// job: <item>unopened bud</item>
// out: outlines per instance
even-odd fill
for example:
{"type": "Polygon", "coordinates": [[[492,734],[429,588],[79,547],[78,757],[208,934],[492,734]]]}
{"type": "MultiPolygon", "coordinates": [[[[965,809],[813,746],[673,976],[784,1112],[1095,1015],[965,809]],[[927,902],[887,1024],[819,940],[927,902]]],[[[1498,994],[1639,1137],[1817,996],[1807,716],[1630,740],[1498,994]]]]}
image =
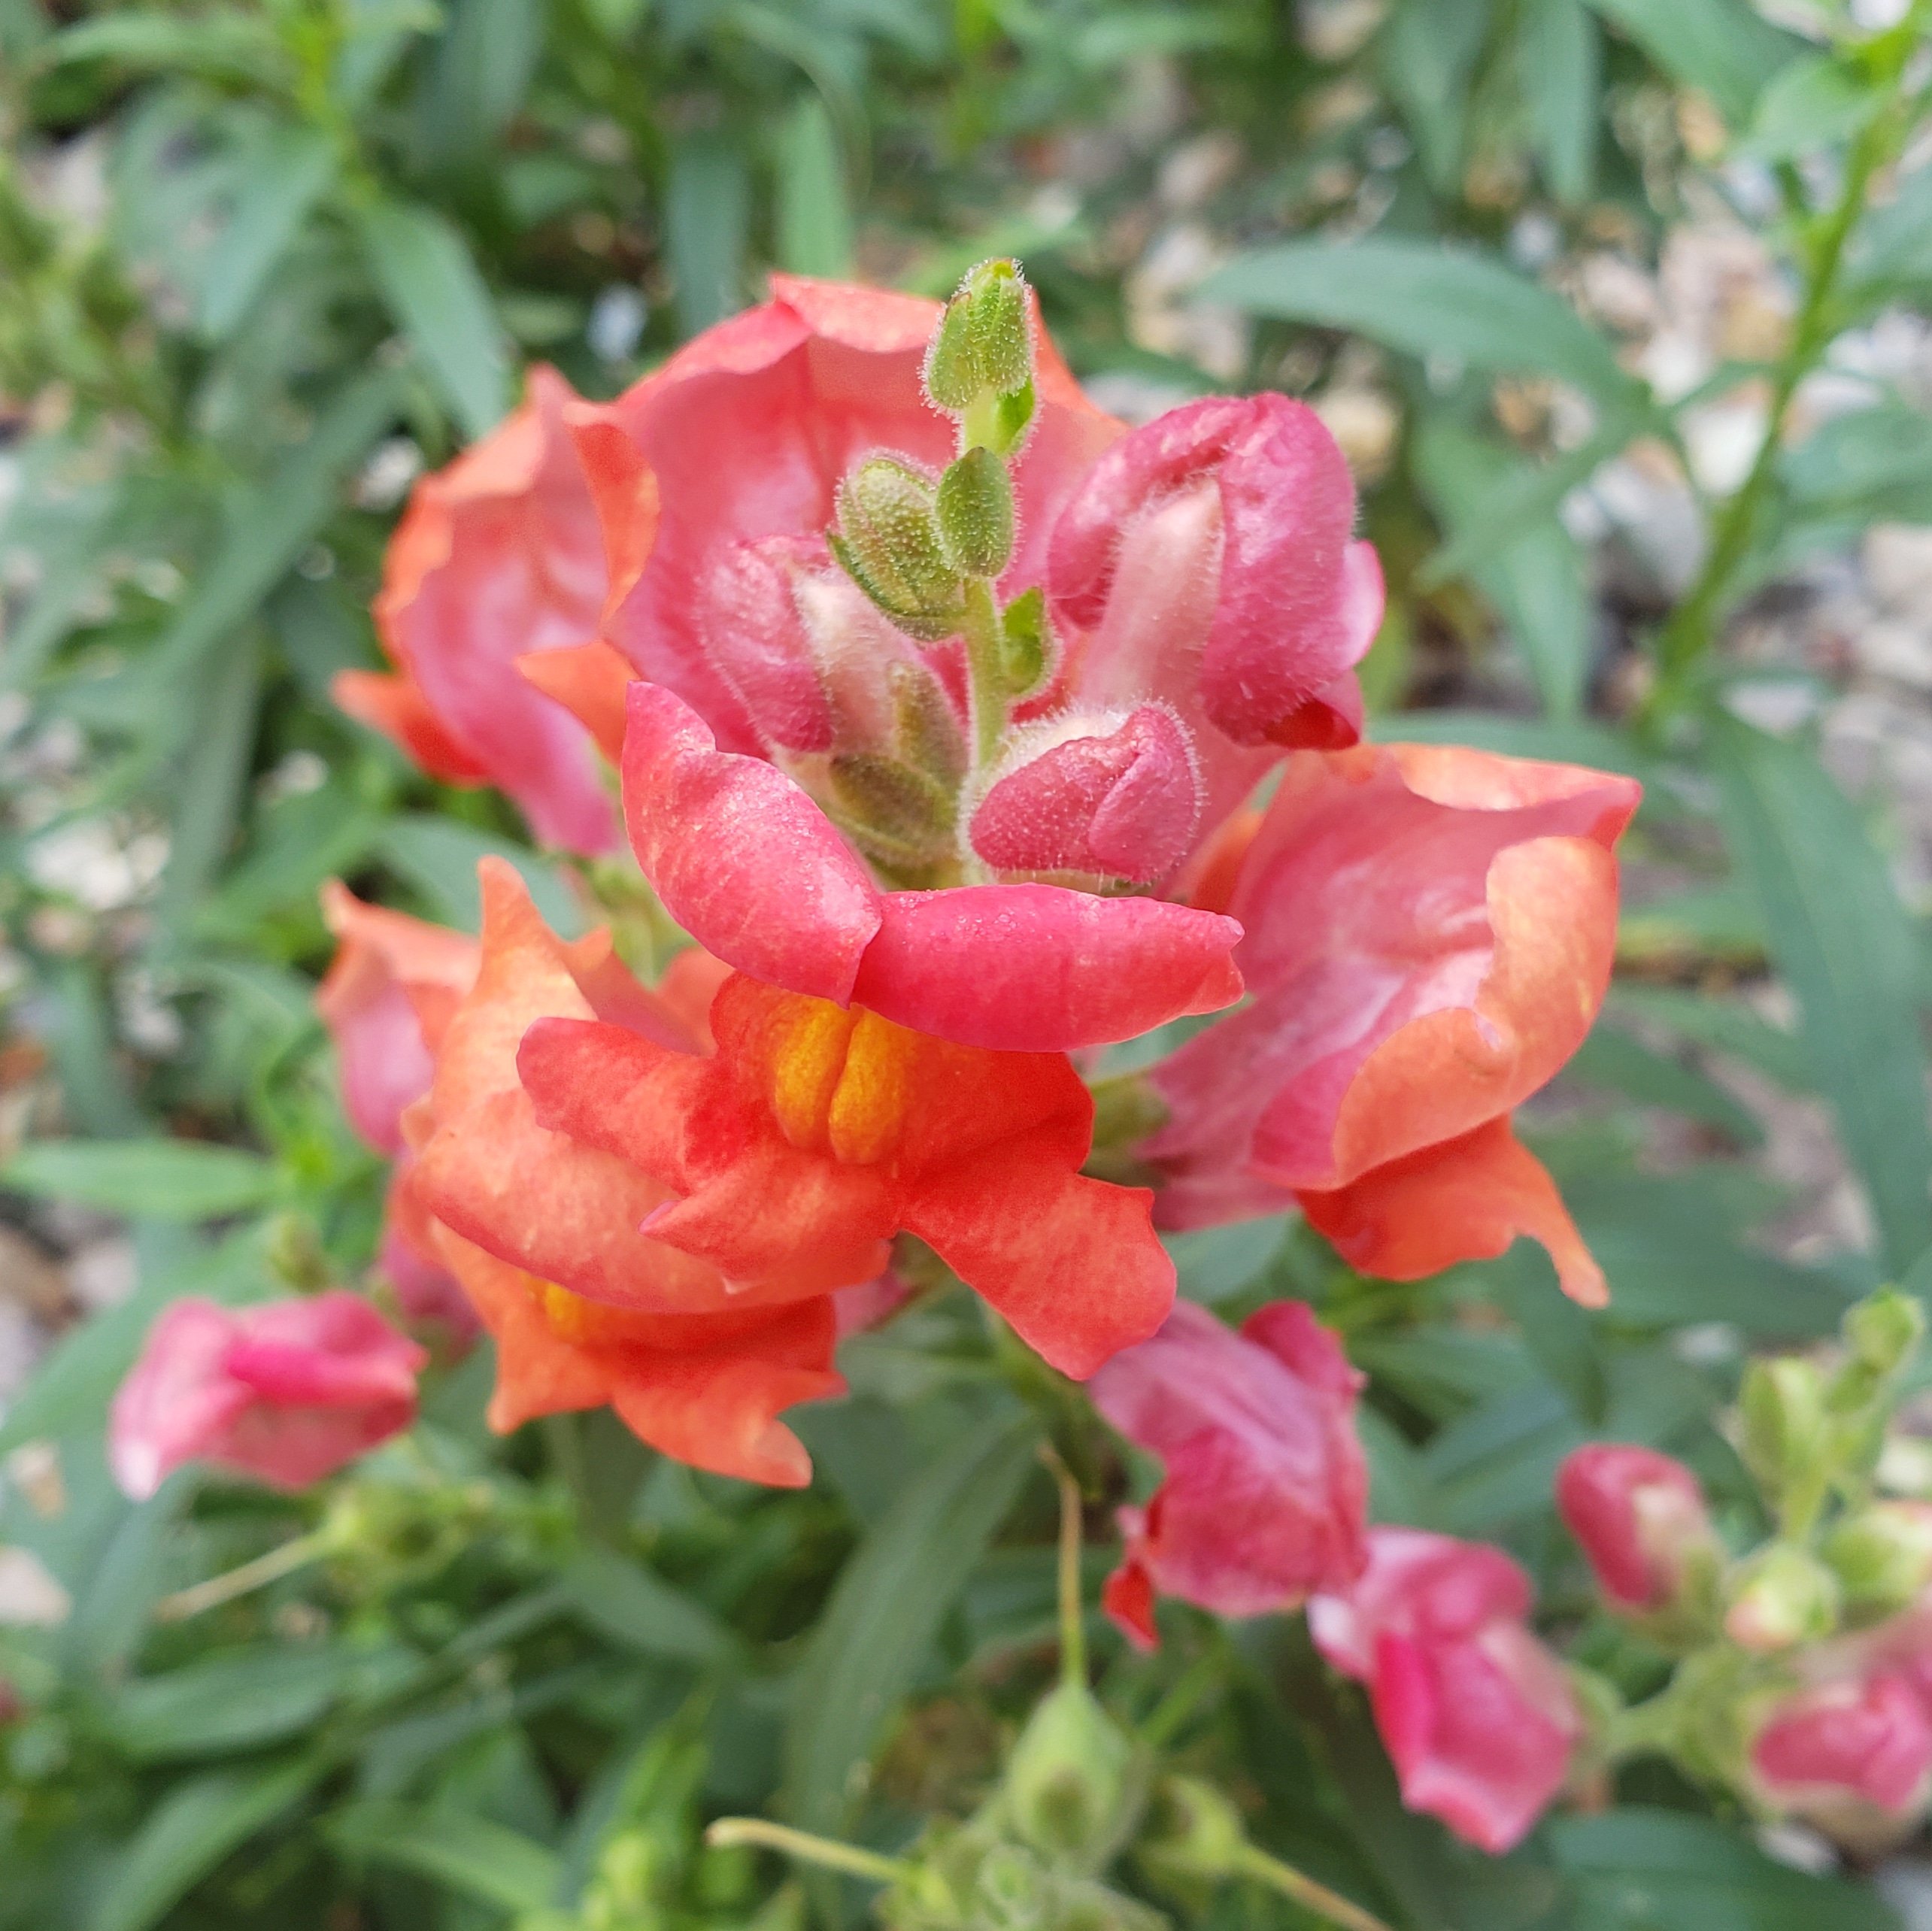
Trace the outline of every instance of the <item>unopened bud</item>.
{"type": "Polygon", "coordinates": [[[1138,1769],[1132,1744],[1082,1683],[1064,1682],[1045,1698],[1031,1716],[1009,1759],[1004,1796],[1012,1825],[1022,1839],[1062,1867],[1084,1873],[1099,1871],[1122,1843],[1138,1811],[1140,1794],[1138,1769]]]}
{"type": "Polygon", "coordinates": [[[1818,1370],[1811,1363],[1793,1357],[1755,1360],[1745,1371],[1739,1395],[1740,1447],[1748,1467],[1770,1496],[1779,1496],[1794,1479],[1809,1478],[1825,1448],[1826,1428],[1823,1385],[1818,1370]]]}
{"type": "Polygon", "coordinates": [[[826,538],[840,563],[880,609],[899,627],[921,640],[935,642],[957,633],[963,618],[962,588],[958,572],[948,557],[936,515],[934,485],[924,473],[896,458],[878,454],[862,462],[841,482],[837,495],[838,529],[826,538]]]}
{"type": "Polygon", "coordinates": [[[950,850],[953,846],[955,805],[953,794],[923,771],[891,758],[860,753],[833,759],[829,778],[836,802],[862,830],[899,849],[906,858],[932,858],[950,850]]]}
{"type": "Polygon", "coordinates": [[[1156,1795],[1153,1826],[1137,1845],[1135,1855],[1157,1879],[1217,1881],[1236,1874],[1248,1847],[1245,1824],[1234,1803],[1213,1786],[1199,1778],[1175,1775],[1163,1780],[1156,1795]]]}
{"type": "Polygon", "coordinates": [[[1021,593],[1007,605],[1002,617],[1000,641],[1002,672],[1010,701],[1018,702],[1036,696],[1045,686],[1053,668],[1054,655],[1044,593],[1037,585],[1021,593]]]}
{"type": "Polygon", "coordinates": [[[1635,1444],[1593,1444],[1573,1452],[1558,1470],[1555,1493],[1559,1511],[1587,1558],[1603,1595],[1618,1609],[1644,1615],[1675,1605],[1695,1567],[1715,1564],[1717,1548],[1698,1481],[1689,1469],[1667,1455],[1635,1444]]]}
{"type": "Polygon", "coordinates": [[[966,772],[968,762],[964,736],[957,714],[938,678],[922,664],[898,661],[888,668],[887,684],[893,709],[893,741],[899,756],[950,792],[955,790],[966,772]]]}
{"type": "Polygon", "coordinates": [[[988,866],[1008,872],[1072,872],[1149,884],[1166,876],[1187,853],[1199,815],[1203,793],[1192,742],[1181,720],[1163,705],[1145,704],[1123,719],[1065,717],[1017,735],[1008,765],[990,785],[972,817],[969,835],[972,850],[988,866]]]}
{"type": "Polygon", "coordinates": [[[960,456],[943,472],[936,492],[936,509],[941,538],[952,565],[962,574],[991,577],[1004,569],[1011,555],[1015,532],[1013,491],[1005,462],[989,449],[975,447],[960,456]]]}
{"type": "Polygon", "coordinates": [[[1838,1578],[1847,1605],[1852,1611],[1868,1617],[1903,1608],[1916,1599],[1932,1578],[1932,1505],[1905,1501],[1880,1502],[1843,1520],[1831,1532],[1824,1546],[1824,1558],[1838,1578]]]}
{"type": "Polygon", "coordinates": [[[1773,1652],[1824,1638],[1836,1628],[1839,1605],[1839,1586],[1833,1572],[1801,1549],[1787,1544],[1772,1544],[1745,1566],[1733,1590],[1724,1623],[1726,1634],[1742,1648],[1758,1653],[1773,1652]]]}
{"type": "Polygon", "coordinates": [[[964,447],[982,447],[1002,457],[1017,450],[1030,425],[1035,407],[1031,331],[1025,286],[1015,263],[994,259],[969,273],[948,306],[933,339],[925,371],[927,393],[937,406],[961,417],[964,447]]]}
{"type": "Polygon", "coordinates": [[[1896,1288],[1877,1292],[1852,1307],[1845,1316],[1842,1328],[1847,1343],[1861,1360],[1888,1375],[1906,1364],[1924,1336],[1926,1323],[1924,1312],[1916,1298],[1896,1288]]]}

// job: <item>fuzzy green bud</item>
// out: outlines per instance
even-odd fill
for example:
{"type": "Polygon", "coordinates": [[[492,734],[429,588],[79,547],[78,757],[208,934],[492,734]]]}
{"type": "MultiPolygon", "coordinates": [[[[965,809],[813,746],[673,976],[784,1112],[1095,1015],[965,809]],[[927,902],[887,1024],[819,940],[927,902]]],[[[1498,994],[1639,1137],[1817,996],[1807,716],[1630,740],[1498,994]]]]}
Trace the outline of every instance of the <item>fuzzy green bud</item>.
{"type": "Polygon", "coordinates": [[[1771,1653],[1824,1638],[1836,1627],[1841,1593],[1836,1575],[1806,1551],[1791,1544],[1774,1543],[1743,1566],[1733,1587],[1723,1626],[1733,1642],[1755,1653],[1771,1653]]]}
{"type": "Polygon", "coordinates": [[[1066,1681],[1049,1694],[1036,1708],[1016,1744],[1008,1765],[1004,1796],[1006,1810],[1019,1836],[1062,1868],[1089,1874],[1099,1870],[1122,1843],[1139,1810],[1142,1782],[1133,1745],[1083,1684],[1066,1681]]]}
{"type": "Polygon", "coordinates": [[[954,567],[962,574],[986,577],[996,577],[1011,559],[1015,536],[1014,493],[1005,462],[987,447],[975,447],[960,456],[943,473],[936,491],[936,508],[941,541],[954,567]]]}
{"type": "Polygon", "coordinates": [[[1036,696],[1045,684],[1054,664],[1054,650],[1043,591],[1036,585],[1020,593],[1006,608],[1002,615],[1000,638],[1002,672],[1011,699],[1015,702],[1036,696]]]}
{"type": "Polygon", "coordinates": [[[1838,1578],[1849,1609],[1864,1618],[1903,1608],[1917,1598],[1932,1577],[1932,1505],[1912,1502],[1890,1501],[1878,1502],[1843,1520],[1833,1528],[1824,1544],[1824,1558],[1838,1578]]]}
{"type": "Polygon", "coordinates": [[[938,407],[961,418],[963,447],[984,447],[1002,456],[1018,449],[1031,423],[1035,407],[1030,322],[1024,283],[1015,263],[993,259],[969,272],[945,311],[929,351],[925,373],[926,393],[938,407]]]}
{"type": "Polygon", "coordinates": [[[1849,1357],[1832,1381],[1827,1395],[1828,1405],[1838,1414],[1855,1414],[1873,1406],[1916,1354],[1924,1332],[1924,1313],[1915,1298],[1894,1289],[1880,1290],[1855,1305],[1844,1316],[1841,1329],[1849,1357]]]}
{"type": "Polygon", "coordinates": [[[1745,1373],[1739,1396],[1740,1448],[1748,1467],[1769,1495],[1779,1497],[1794,1481],[1813,1476],[1825,1447],[1824,1392],[1821,1378],[1813,1363],[1791,1357],[1752,1361],[1745,1373]]]}
{"type": "Polygon", "coordinates": [[[838,804],[862,829],[877,835],[910,856],[930,856],[952,848],[956,804],[952,793],[922,770],[893,759],[872,753],[854,753],[833,758],[829,774],[830,786],[838,804]]]}
{"type": "Polygon", "coordinates": [[[1137,1844],[1135,1855],[1157,1881],[1217,1881],[1234,1875],[1240,1869],[1248,1844],[1242,1815],[1231,1800],[1211,1784],[1196,1778],[1175,1776],[1164,1779],[1156,1795],[1154,1827],[1137,1844]]]}
{"type": "Polygon", "coordinates": [[[837,494],[838,527],[826,538],[842,566],[878,607],[898,626],[921,641],[936,641],[957,633],[963,612],[960,573],[949,559],[941,536],[932,480],[913,465],[889,455],[874,455],[861,462],[841,481],[837,494]]]}
{"type": "Polygon", "coordinates": [[[950,794],[956,790],[967,768],[968,760],[964,738],[952,705],[938,678],[923,665],[900,660],[887,667],[887,684],[893,708],[893,743],[899,756],[938,782],[950,794]]]}

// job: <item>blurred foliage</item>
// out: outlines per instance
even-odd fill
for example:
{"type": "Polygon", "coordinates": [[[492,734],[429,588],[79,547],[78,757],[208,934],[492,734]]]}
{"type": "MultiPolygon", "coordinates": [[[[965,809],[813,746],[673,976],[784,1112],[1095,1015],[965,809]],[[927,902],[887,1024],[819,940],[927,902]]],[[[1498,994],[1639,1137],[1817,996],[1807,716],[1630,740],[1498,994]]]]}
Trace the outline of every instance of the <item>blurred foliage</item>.
{"type": "MultiPolygon", "coordinates": [[[[1599,1435],[1669,1446],[1743,1520],[1756,1505],[1714,1417],[1754,1342],[1820,1337],[1880,1277],[1932,1293],[1923,923],[1895,892],[1882,839],[1807,741],[1743,722],[1754,668],[1723,643],[1744,601],[1880,520],[1932,523],[1932,437],[1920,397],[1886,378],[1800,437],[1794,399],[1846,332],[1932,303],[1932,168],[1895,174],[1923,108],[1922,14],[1867,32],[1823,2],[1767,17],[1723,0],[392,0],[83,8],[0,0],[0,699],[5,1119],[15,1207],[53,1199],[126,1217],[141,1265],[134,1298],[65,1334],[5,1418],[0,1541],[34,1552],[72,1602],[60,1624],[0,1630],[0,1665],[33,1714],[0,1729],[0,1927],[611,1931],[853,1917],[856,1887],[801,1888],[751,1851],[702,1847],[704,1817],[763,1808],[890,1848],[935,1809],[965,1815],[1051,1671],[1053,1507],[1031,1418],[961,1306],[926,1308],[849,1349],[853,1400],[805,1417],[817,1486],[776,1496],[651,1463],[604,1417],[489,1438],[480,1360],[440,1378],[416,1433],[300,1502],[177,1477],[149,1505],[122,1502],[102,1460],[103,1407],[154,1309],[183,1290],[245,1302],[367,1266],[383,1175],[344,1125],[311,992],[327,953],[315,889],[329,875],[435,918],[473,922],[476,856],[510,855],[557,923],[581,923],[581,894],[496,799],[438,788],[333,711],[329,676],[376,658],[366,608],[407,483],[499,418],[532,357],[604,396],[756,293],[771,265],[937,291],[981,256],[1021,252],[1075,367],[1117,403],[1260,385],[1355,405],[1366,511],[1394,593],[1369,679],[1383,732],[1600,763],[1645,778],[1623,978],[1539,1141],[1614,1285],[1608,1313],[1571,1308],[1529,1250],[1409,1288],[1356,1279],[1299,1228],[1265,1222],[1176,1240],[1185,1291],[1231,1313],[1282,1292],[1312,1299],[1374,1379],[1365,1423],[1379,1516],[1506,1541],[1586,1657],[1642,1673],[1597,1621],[1548,1501],[1560,1456],[1599,1435]],[[1593,255],[1649,273],[1673,223],[1717,210],[1753,230],[1777,259],[1791,313],[1682,394],[1654,388],[1579,289],[1593,255]],[[1774,1257],[1758,1238],[1785,1197],[1749,1158],[1764,1128],[1723,1069],[1828,1104],[1875,1229],[1871,1248],[1774,1257]],[[1565,499],[1630,447],[1679,478],[1692,562],[1609,598],[1565,499]],[[1734,487],[1700,481],[1686,425],[1733,391],[1763,400],[1773,431],[1734,487]],[[259,1558],[287,1574],[186,1617],[199,1584],[259,1558]]],[[[1556,1821],[1509,1860],[1485,1860],[1401,1809],[1361,1701],[1317,1667],[1296,1625],[1224,1628],[1184,1612],[1153,1660],[1096,1631],[1106,1706],[1239,1799],[1254,1839],[1413,1931],[1861,1927],[1889,1921],[1870,1890],[1788,1870],[1654,1766],[1627,1772],[1615,1808],[1556,1821]]],[[[1051,1408],[1096,1508],[1140,1482],[1095,1425],[1051,1408]]],[[[1281,1925],[1293,1908],[1224,1890],[1189,1921],[1281,1925]]]]}

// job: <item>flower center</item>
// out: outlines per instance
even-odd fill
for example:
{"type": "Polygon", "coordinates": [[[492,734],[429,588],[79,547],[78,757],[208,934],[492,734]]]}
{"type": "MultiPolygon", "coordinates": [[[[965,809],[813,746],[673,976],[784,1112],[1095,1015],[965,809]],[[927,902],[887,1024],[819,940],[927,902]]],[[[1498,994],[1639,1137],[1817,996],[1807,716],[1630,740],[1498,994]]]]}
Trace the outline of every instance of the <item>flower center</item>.
{"type": "Polygon", "coordinates": [[[892,1153],[902,1138],[912,1093],[914,1063],[920,1048],[920,1035],[860,1008],[849,1010],[802,994],[785,999],[768,1034],[767,1087],[774,1117],[787,1141],[804,1151],[827,1152],[843,1164],[875,1164],[892,1153]]]}

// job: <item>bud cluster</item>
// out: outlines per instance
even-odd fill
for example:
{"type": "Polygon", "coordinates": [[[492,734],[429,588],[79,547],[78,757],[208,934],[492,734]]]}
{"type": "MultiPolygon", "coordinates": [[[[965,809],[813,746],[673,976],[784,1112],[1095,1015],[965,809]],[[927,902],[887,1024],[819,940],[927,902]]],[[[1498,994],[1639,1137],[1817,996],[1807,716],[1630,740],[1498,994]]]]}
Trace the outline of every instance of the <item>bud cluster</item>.
{"type": "Polygon", "coordinates": [[[1920,1459],[1893,1449],[1892,1425],[1903,1380],[1923,1337],[1925,1317],[1915,1299],[1897,1290],[1879,1292],[1848,1311],[1834,1357],[1784,1357],[1753,1362],[1741,1387],[1733,1438],[1774,1529],[1758,1547],[1734,1555],[1719,1538],[1697,1478],[1687,1467],[1647,1449],[1600,1444],[1576,1451],[1558,1474],[1558,1508],[1590,1563],[1606,1605],[1651,1646],[1676,1660],[1671,1682],[1648,1702],[1608,1712],[1602,1727],[1609,1760],[1651,1749],[1673,1758],[1688,1774],[1726,1786],[1763,1815],[1801,1815],[1849,1844],[1868,1844],[1902,1834],[1932,1803],[1932,1501],[1894,1490],[1920,1459]]]}

